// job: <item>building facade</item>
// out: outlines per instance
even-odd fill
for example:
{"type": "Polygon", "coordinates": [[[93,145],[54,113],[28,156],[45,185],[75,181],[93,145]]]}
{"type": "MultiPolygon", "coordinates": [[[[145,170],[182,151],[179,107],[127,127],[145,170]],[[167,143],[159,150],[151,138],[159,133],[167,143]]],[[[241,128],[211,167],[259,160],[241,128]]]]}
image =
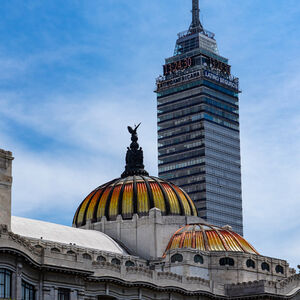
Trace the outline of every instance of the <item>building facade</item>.
{"type": "Polygon", "coordinates": [[[88,194],[76,210],[73,221],[73,227],[19,217],[11,216],[12,152],[0,150],[0,193],[1,207],[7,214],[0,214],[0,299],[36,300],[157,300],[260,299],[300,299],[300,275],[284,260],[261,255],[252,245],[229,226],[215,226],[198,217],[195,205],[186,192],[171,182],[151,176],[144,170],[142,150],[137,143],[136,131],[132,130],[132,142],[126,156],[126,167],[122,176],[99,186],[88,194]]]}
{"type": "Polygon", "coordinates": [[[239,80],[231,74],[231,68],[227,59],[219,55],[216,41],[213,34],[204,29],[199,18],[199,1],[193,0],[193,19],[189,30],[178,34],[174,53],[172,57],[166,59],[162,75],[157,80],[158,146],[158,163],[159,177],[173,182],[186,190],[195,203],[200,217],[211,223],[221,226],[228,225],[232,226],[238,233],[243,234],[242,200],[241,189],[240,137],[239,132],[239,80]]]}

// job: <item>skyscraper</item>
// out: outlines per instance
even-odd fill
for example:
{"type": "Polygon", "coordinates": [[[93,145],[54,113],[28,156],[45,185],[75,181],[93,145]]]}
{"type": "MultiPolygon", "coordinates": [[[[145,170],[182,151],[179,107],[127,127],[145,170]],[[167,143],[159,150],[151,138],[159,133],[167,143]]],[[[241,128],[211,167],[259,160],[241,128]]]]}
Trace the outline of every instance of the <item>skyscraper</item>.
{"type": "Polygon", "coordinates": [[[229,225],[238,233],[243,234],[241,183],[240,145],[239,128],[239,80],[231,74],[231,68],[227,58],[220,56],[214,34],[204,29],[199,19],[199,0],[193,0],[192,22],[188,30],[178,34],[174,55],[166,59],[163,68],[163,74],[157,78],[158,145],[159,175],[162,179],[170,180],[187,191],[196,204],[199,216],[211,223],[222,226],[229,225]]]}

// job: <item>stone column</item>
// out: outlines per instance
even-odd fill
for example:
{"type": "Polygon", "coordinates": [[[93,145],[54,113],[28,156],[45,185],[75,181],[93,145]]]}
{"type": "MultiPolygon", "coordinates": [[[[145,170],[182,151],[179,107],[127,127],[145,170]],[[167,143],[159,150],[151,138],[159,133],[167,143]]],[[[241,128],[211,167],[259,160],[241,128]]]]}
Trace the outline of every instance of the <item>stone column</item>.
{"type": "Polygon", "coordinates": [[[82,290],[78,290],[77,293],[77,299],[80,300],[84,300],[85,294],[86,293],[82,290]]]}
{"type": "Polygon", "coordinates": [[[35,286],[34,284],[35,292],[35,299],[39,299],[38,300],[42,299],[43,294],[41,289],[41,285],[40,284],[36,284],[35,286]]]}
{"type": "Polygon", "coordinates": [[[11,291],[11,299],[15,299],[17,298],[16,293],[17,295],[17,275],[14,271],[12,274],[11,291]]]}
{"type": "Polygon", "coordinates": [[[17,263],[16,278],[16,300],[22,300],[22,271],[23,267],[22,263],[17,263]]]}
{"type": "Polygon", "coordinates": [[[48,286],[43,286],[42,289],[42,294],[43,294],[41,299],[46,300],[52,300],[53,298],[52,292],[52,288],[48,286]]]}
{"type": "Polygon", "coordinates": [[[77,300],[78,299],[77,292],[76,290],[71,290],[70,293],[70,300],[77,300]]]}
{"type": "Polygon", "coordinates": [[[0,149],[0,224],[5,224],[10,232],[11,228],[11,197],[12,175],[12,162],[13,158],[11,152],[0,149]]]}
{"type": "Polygon", "coordinates": [[[58,299],[58,289],[56,286],[54,289],[54,299],[58,299]]]}

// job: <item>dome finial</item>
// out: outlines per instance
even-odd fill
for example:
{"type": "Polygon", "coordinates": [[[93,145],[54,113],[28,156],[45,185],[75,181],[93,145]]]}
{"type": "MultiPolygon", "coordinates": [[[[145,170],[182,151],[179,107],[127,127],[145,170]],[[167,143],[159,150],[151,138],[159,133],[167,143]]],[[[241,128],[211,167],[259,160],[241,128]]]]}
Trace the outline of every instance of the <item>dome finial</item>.
{"type": "Polygon", "coordinates": [[[150,174],[144,170],[143,157],[143,151],[141,147],[139,147],[138,141],[137,130],[141,123],[138,124],[138,125],[134,127],[134,130],[132,127],[128,126],[128,130],[131,135],[131,141],[130,147],[127,148],[126,161],[125,171],[122,173],[121,177],[124,178],[128,176],[139,175],[143,175],[147,176],[150,174]]]}

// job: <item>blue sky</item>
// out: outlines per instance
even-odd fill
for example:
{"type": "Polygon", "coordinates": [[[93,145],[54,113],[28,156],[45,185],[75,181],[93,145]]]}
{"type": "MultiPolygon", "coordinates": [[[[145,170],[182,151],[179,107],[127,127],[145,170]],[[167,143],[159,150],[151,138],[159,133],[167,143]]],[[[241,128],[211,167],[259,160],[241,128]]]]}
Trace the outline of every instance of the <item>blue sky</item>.
{"type": "MultiPolygon", "coordinates": [[[[93,0],[85,1],[73,0],[29,1],[13,0],[1,2],[0,14],[0,147],[14,152],[13,214],[66,224],[70,224],[77,206],[89,191],[122,173],[126,148],[129,143],[129,136],[126,130],[126,125],[142,122],[140,130],[140,144],[144,149],[146,169],[153,175],[157,174],[156,116],[155,79],[161,73],[164,58],[172,55],[177,33],[188,28],[191,20],[191,0],[93,0]]],[[[300,201],[300,5],[299,0],[201,0],[201,19],[205,28],[215,33],[221,55],[229,58],[234,74],[240,78],[240,85],[243,92],[240,97],[240,110],[245,237],[263,254],[286,259],[294,266],[300,264],[299,219],[300,201]]]]}

